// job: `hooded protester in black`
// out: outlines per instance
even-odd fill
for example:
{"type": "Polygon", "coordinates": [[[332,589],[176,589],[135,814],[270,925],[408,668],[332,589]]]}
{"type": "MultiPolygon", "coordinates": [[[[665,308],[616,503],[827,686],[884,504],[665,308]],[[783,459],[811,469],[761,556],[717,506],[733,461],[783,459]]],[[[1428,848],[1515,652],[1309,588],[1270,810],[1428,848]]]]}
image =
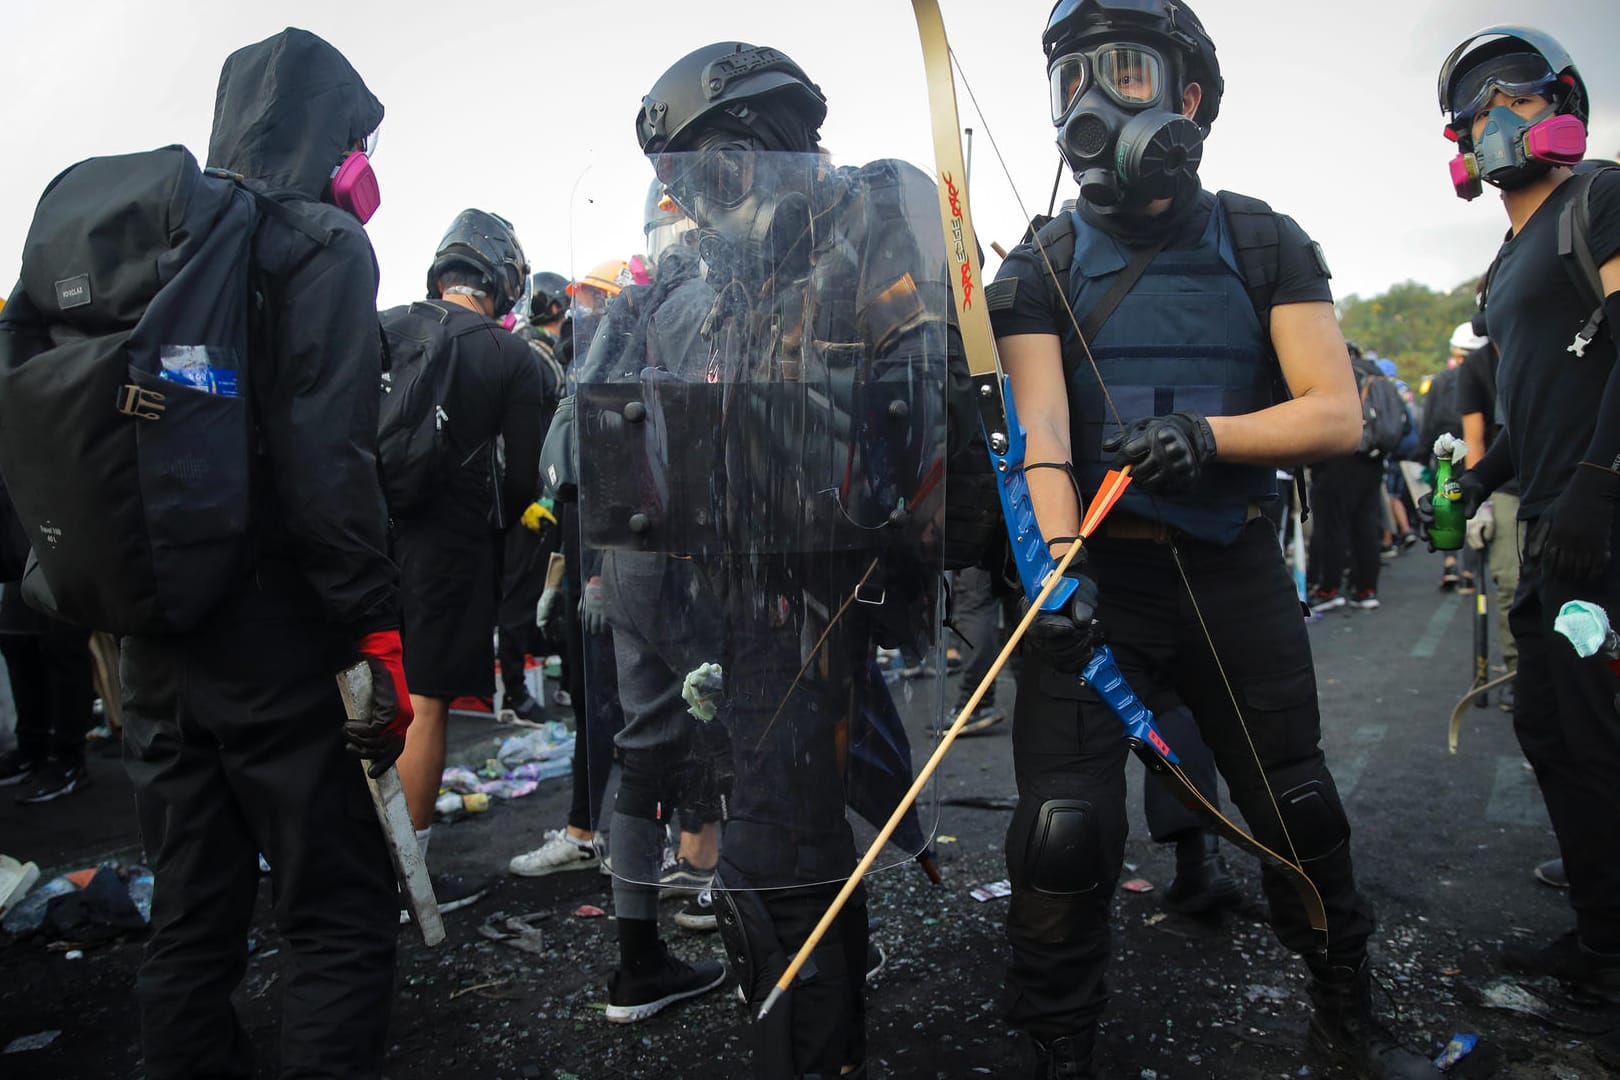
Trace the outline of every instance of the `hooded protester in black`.
{"type": "Polygon", "coordinates": [[[374,458],[382,345],[375,316],[376,262],[359,220],[325,201],[329,174],[381,120],[382,107],[335,48],[304,31],[290,29],[231,55],[222,72],[208,163],[235,172],[275,200],[258,225],[253,254],[262,289],[248,362],[257,445],[251,568],[214,615],[186,637],[126,637],[123,650],[126,766],[133,783],[148,861],[155,871],[151,937],[136,985],[146,1077],[253,1077],[253,1051],[230,1000],[247,960],[243,950],[258,890],[258,852],[273,868],[275,917],[292,957],[284,987],[280,1063],[283,1076],[370,1078],[380,1077],[392,991],[399,894],[358,762],[345,751],[344,714],[333,677],[374,640],[392,636],[396,655],[395,572],[385,553],[386,516],[374,458]]]}
{"type": "Polygon", "coordinates": [[[208,166],[230,170],[299,214],[325,242],[276,220],[267,220],[259,232],[257,258],[272,283],[269,357],[255,369],[256,415],[272,467],[263,471],[274,487],[259,499],[260,550],[266,558],[285,558],[296,564],[329,620],[349,629],[351,638],[396,624],[393,569],[386,555],[386,512],[376,478],[374,449],[381,355],[374,309],[378,270],[369,241],[356,217],[326,202],[331,174],[347,152],[379,126],[384,109],[339,51],[308,31],[292,29],[231,54],[222,70],[208,155],[208,166]]]}

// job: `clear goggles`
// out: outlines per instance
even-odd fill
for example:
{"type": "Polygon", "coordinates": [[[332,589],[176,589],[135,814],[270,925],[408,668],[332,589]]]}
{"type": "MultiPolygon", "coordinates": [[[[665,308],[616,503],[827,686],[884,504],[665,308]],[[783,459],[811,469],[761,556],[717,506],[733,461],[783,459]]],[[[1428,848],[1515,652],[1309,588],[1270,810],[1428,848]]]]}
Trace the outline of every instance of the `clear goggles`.
{"type": "Polygon", "coordinates": [[[1067,53],[1054,60],[1049,67],[1051,113],[1054,124],[1061,124],[1069,115],[1077,102],[1094,82],[1119,104],[1129,108],[1140,108],[1157,104],[1165,97],[1166,65],[1158,52],[1146,46],[1127,43],[1110,43],[1090,50],[1067,53]]]}
{"type": "Polygon", "coordinates": [[[1459,78],[1451,98],[1453,125],[1467,125],[1490,102],[1498,90],[1510,99],[1531,96],[1550,97],[1549,91],[1557,84],[1557,79],[1544,58],[1535,52],[1507,54],[1480,65],[1459,78]]]}
{"type": "Polygon", "coordinates": [[[739,141],[711,146],[697,151],[656,155],[653,162],[658,179],[684,211],[690,211],[693,197],[700,197],[713,206],[730,209],[742,203],[753,187],[760,153],[750,142],[739,141]]]}

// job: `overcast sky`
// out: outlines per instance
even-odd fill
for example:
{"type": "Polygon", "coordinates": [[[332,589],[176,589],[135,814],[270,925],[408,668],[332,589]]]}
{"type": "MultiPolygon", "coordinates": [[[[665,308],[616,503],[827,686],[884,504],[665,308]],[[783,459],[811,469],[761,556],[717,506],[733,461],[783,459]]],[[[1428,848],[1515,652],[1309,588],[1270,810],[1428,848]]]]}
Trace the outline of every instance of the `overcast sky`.
{"type": "MultiPolygon", "coordinates": [[[[381,305],[418,297],[437,239],[460,208],[478,205],[514,221],[533,267],[576,276],[603,260],[641,249],[640,209],[650,174],[635,142],[633,122],[641,97],[669,64],[698,45],[730,38],[780,47],[817,79],[831,105],[822,140],[844,164],[894,155],[933,171],[926,93],[915,26],[907,0],[822,0],[814,4],[743,0],[643,0],[574,4],[543,0],[507,5],[459,6],[368,2],[169,0],[0,1],[0,126],[8,151],[0,185],[0,288],[10,288],[33,205],[51,176],[81,158],[183,143],[204,157],[219,67],[229,51],[294,24],[320,34],[344,52],[387,108],[376,165],[384,203],[368,228],[382,265],[381,305]]],[[[1527,5],[1503,0],[1200,0],[1195,7],[1216,41],[1228,89],[1200,171],[1206,185],[1254,194],[1295,217],[1326,249],[1337,295],[1370,295],[1408,278],[1445,290],[1483,271],[1506,226],[1493,192],[1467,205],[1452,194],[1435,92],[1438,64],[1462,37],[1485,26],[1526,17],[1527,5]]],[[[995,137],[1027,209],[1044,211],[1057,165],[1040,42],[1049,0],[940,1],[953,47],[986,115],[978,118],[961,90],[964,124],[974,128],[972,196],[981,241],[1012,244],[1023,232],[1022,214],[985,135],[995,137]]],[[[1620,67],[1611,58],[1620,34],[1620,4],[1610,0],[1560,0],[1534,11],[1534,23],[1571,47],[1594,99],[1591,154],[1611,157],[1620,146],[1620,67]]]]}

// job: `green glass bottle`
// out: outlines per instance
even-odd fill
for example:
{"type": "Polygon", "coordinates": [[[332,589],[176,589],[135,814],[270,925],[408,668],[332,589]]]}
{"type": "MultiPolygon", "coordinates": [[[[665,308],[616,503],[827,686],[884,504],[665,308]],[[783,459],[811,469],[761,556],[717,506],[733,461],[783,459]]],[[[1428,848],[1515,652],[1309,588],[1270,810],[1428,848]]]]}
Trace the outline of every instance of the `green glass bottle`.
{"type": "Polygon", "coordinates": [[[1442,456],[1436,467],[1434,495],[1432,502],[1434,520],[1428,531],[1430,541],[1436,550],[1457,550],[1463,547],[1467,526],[1461,504],[1462,493],[1459,484],[1453,479],[1451,461],[1442,456]]]}

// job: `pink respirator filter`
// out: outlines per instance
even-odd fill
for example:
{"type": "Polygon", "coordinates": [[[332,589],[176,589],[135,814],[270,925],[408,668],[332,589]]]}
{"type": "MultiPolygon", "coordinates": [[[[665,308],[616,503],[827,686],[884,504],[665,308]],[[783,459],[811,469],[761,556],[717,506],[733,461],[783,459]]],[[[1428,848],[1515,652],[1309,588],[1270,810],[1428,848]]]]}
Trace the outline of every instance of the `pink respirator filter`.
{"type": "Polygon", "coordinates": [[[1525,133],[1525,151],[1530,158],[1558,165],[1573,166],[1584,158],[1587,141],[1585,126],[1574,115],[1557,115],[1534,125],[1525,133]]]}
{"type": "Polygon", "coordinates": [[[333,175],[331,183],[334,205],[351,213],[363,224],[368,222],[380,206],[380,192],[375,174],[366,155],[359,151],[347,156],[333,175]]]}
{"type": "Polygon", "coordinates": [[[1465,200],[1471,200],[1482,194],[1482,186],[1475,157],[1471,154],[1457,154],[1450,162],[1451,179],[1457,195],[1465,200]]]}

